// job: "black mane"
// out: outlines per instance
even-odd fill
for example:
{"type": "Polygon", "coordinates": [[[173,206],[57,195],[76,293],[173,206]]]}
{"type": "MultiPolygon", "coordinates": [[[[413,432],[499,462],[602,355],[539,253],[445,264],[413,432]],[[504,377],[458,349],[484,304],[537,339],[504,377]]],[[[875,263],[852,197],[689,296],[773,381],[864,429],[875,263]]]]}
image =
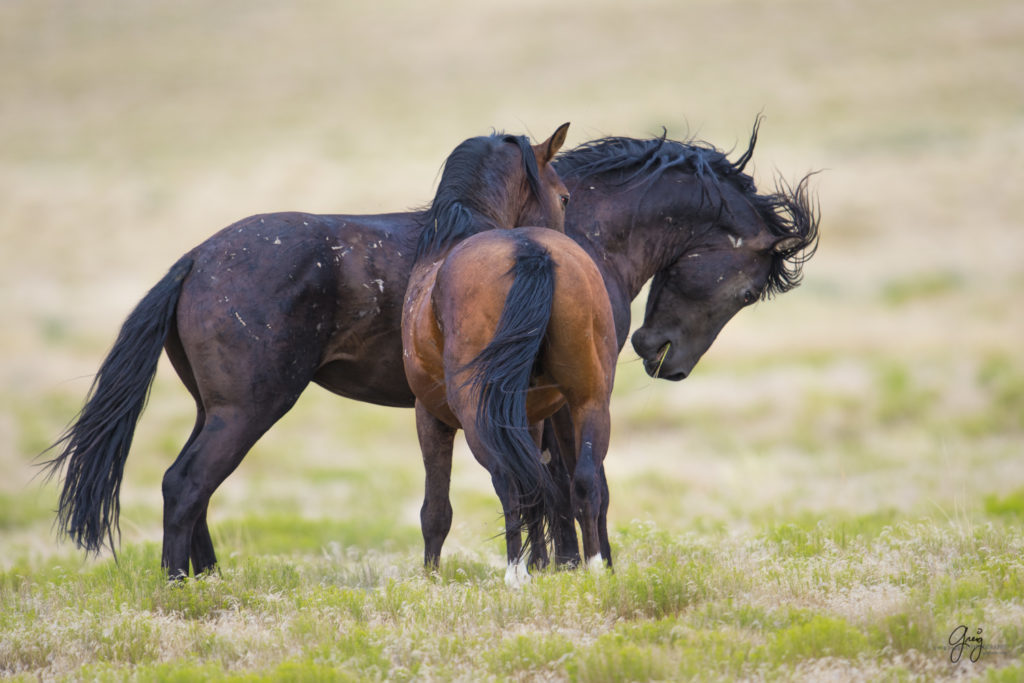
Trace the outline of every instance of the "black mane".
{"type": "Polygon", "coordinates": [[[496,132],[490,135],[471,138],[458,145],[445,161],[442,176],[434,199],[424,213],[416,256],[417,260],[423,257],[435,255],[476,232],[496,227],[495,207],[503,205],[508,188],[506,175],[508,171],[493,162],[493,156],[501,145],[511,142],[519,147],[528,184],[535,196],[540,197],[540,180],[537,162],[528,138],[496,132]]]}
{"type": "Polygon", "coordinates": [[[750,148],[737,162],[730,161],[725,153],[705,142],[691,140],[683,142],[666,138],[667,130],[661,137],[643,140],[623,137],[607,137],[585,143],[561,154],[555,160],[556,170],[564,177],[585,178],[600,175],[614,175],[613,183],[622,185],[654,183],[664,172],[676,168],[712,182],[727,178],[745,192],[754,191],[753,180],[742,171],[751,156],[757,133],[755,126],[750,148]]]}
{"type": "Polygon", "coordinates": [[[761,296],[766,299],[796,287],[802,279],[802,266],[814,253],[817,247],[819,215],[817,204],[808,191],[808,175],[793,189],[782,181],[778,181],[774,194],[758,194],[753,178],[743,171],[753,154],[761,121],[759,116],[754,125],[747,150],[735,161],[730,161],[726,153],[705,142],[692,140],[678,141],[667,138],[667,131],[657,138],[643,140],[623,137],[607,137],[585,143],[558,156],[554,162],[557,172],[564,178],[583,179],[596,176],[607,176],[611,183],[627,189],[638,187],[648,188],[666,172],[673,169],[694,175],[703,182],[702,202],[721,181],[729,183],[741,192],[763,219],[772,235],[781,238],[798,238],[783,250],[775,252],[767,285],[761,296]]]}

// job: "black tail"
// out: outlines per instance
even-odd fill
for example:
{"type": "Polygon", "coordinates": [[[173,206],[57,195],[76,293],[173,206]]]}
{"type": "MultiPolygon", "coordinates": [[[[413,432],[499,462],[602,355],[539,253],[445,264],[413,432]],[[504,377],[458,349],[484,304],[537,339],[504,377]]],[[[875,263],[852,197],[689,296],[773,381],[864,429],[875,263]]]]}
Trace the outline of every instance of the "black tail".
{"type": "Polygon", "coordinates": [[[125,464],[137,422],[146,403],[164,343],[174,316],[183,281],[194,264],[190,257],[182,257],[139,303],[123,324],[118,337],[95,377],[85,405],[74,423],[47,451],[60,447],[58,456],[42,463],[49,478],[66,468],[57,514],[58,530],[72,538],[78,546],[91,553],[98,553],[105,541],[114,551],[114,530],[118,531],[119,493],[125,464]]]}
{"type": "Polygon", "coordinates": [[[521,236],[518,240],[516,262],[512,269],[513,283],[506,300],[494,337],[484,350],[468,366],[481,394],[476,426],[480,440],[494,458],[499,469],[513,486],[522,508],[542,507],[551,509],[556,499],[554,482],[540,458],[540,451],[530,435],[526,409],[526,396],[531,375],[549,322],[554,292],[554,264],[549,253],[541,246],[521,236]]]}

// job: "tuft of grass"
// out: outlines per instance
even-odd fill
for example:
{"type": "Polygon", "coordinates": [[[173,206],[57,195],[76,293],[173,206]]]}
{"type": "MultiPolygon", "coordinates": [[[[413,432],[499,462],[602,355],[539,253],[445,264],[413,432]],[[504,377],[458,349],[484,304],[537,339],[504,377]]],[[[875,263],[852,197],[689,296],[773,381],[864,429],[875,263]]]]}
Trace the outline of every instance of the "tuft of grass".
{"type": "Polygon", "coordinates": [[[433,575],[442,583],[472,583],[484,580],[493,574],[493,567],[480,561],[460,555],[447,556],[433,575]]]}
{"type": "Polygon", "coordinates": [[[768,643],[765,647],[768,658],[777,663],[791,663],[805,659],[827,657],[854,659],[869,651],[870,645],[868,638],[862,631],[843,619],[824,615],[815,615],[805,622],[790,626],[771,635],[768,643]]]}
{"type": "Polygon", "coordinates": [[[592,646],[580,652],[568,662],[566,670],[571,680],[583,682],[622,680],[634,681],[657,680],[669,680],[674,678],[674,668],[663,649],[653,646],[647,646],[624,641],[620,638],[603,636],[592,646]]]}
{"type": "Polygon", "coordinates": [[[986,573],[979,571],[969,571],[954,577],[941,577],[934,588],[931,600],[931,605],[936,615],[948,616],[959,623],[966,619],[972,621],[983,617],[982,601],[993,595],[993,587],[986,573]]]}
{"type": "Polygon", "coordinates": [[[501,639],[485,656],[485,662],[489,671],[496,676],[506,675],[510,671],[514,671],[521,675],[536,677],[550,676],[558,672],[575,651],[575,645],[570,639],[560,634],[543,631],[527,635],[521,634],[501,639]]]}
{"type": "MultiPolygon", "coordinates": [[[[804,513],[780,522],[771,523],[763,533],[765,540],[781,547],[789,554],[809,557],[826,553],[833,549],[846,550],[857,542],[870,541],[890,531],[895,523],[900,519],[900,514],[894,508],[863,515],[832,514],[826,519],[819,515],[804,513]]],[[[771,512],[765,512],[762,517],[771,520],[771,512]]]]}
{"type": "Polygon", "coordinates": [[[919,651],[924,651],[942,642],[933,624],[932,618],[922,608],[912,612],[902,612],[887,616],[872,629],[871,640],[880,652],[886,648],[890,651],[903,652],[914,650],[919,651]]]}

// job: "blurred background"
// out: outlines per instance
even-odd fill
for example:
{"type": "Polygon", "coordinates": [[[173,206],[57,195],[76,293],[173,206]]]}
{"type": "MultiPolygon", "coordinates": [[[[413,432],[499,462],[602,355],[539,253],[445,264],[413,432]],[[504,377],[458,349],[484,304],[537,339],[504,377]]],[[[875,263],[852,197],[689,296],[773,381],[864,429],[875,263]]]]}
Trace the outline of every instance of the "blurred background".
{"type": "MultiPolygon", "coordinates": [[[[743,149],[757,114],[766,116],[751,168],[762,191],[812,172],[822,211],[821,246],[798,290],[739,314],[686,381],[675,385],[648,379],[628,346],[620,359],[609,467],[612,527],[642,520],[684,533],[743,528],[793,518],[932,516],[969,522],[1000,514],[1024,514],[1024,305],[1024,171],[1024,4],[1011,0],[904,2],[873,0],[692,0],[520,2],[197,2],[7,0],[0,10],[0,564],[48,554],[55,548],[50,526],[57,486],[41,484],[30,462],[75,415],[125,315],[180,254],[239,217],[266,211],[373,213],[418,207],[431,199],[442,161],[458,141],[496,129],[545,138],[563,121],[572,121],[568,146],[606,135],[696,137],[726,150],[743,149]]],[[[411,412],[356,404],[311,387],[293,412],[271,431],[214,498],[210,519],[234,549],[283,530],[282,553],[296,548],[295,525],[311,523],[311,550],[327,540],[418,549],[417,515],[422,477],[411,412]]],[[[134,446],[122,495],[125,541],[160,539],[160,477],[186,438],[194,418],[192,402],[164,360],[134,446]]],[[[456,525],[449,548],[479,549],[499,528],[497,504],[484,473],[460,444],[454,489],[456,525]]]]}

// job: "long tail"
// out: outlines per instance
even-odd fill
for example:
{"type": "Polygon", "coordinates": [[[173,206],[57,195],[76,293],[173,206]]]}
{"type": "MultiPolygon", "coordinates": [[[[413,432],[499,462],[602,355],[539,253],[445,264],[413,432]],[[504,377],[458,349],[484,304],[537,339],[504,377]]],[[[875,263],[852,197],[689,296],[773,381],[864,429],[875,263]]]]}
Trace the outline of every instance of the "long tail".
{"type": "Polygon", "coordinates": [[[114,551],[114,531],[119,532],[119,494],[124,468],[137,422],[145,406],[165,340],[173,320],[183,281],[192,268],[193,260],[186,256],[179,260],[162,279],[150,290],[124,322],[118,337],[95,377],[84,406],[76,420],[46,452],[59,448],[58,456],[41,463],[50,479],[66,466],[57,514],[58,531],[67,535],[89,553],[98,553],[105,541],[114,551]]]}
{"type": "Polygon", "coordinates": [[[555,503],[557,493],[552,477],[541,461],[539,449],[530,435],[526,409],[526,398],[530,377],[549,323],[554,292],[554,263],[545,248],[521,236],[517,245],[516,261],[510,272],[514,277],[494,337],[484,350],[469,364],[472,380],[481,390],[480,403],[476,424],[479,437],[518,495],[521,508],[533,508],[538,505],[550,509],[555,503]]]}

